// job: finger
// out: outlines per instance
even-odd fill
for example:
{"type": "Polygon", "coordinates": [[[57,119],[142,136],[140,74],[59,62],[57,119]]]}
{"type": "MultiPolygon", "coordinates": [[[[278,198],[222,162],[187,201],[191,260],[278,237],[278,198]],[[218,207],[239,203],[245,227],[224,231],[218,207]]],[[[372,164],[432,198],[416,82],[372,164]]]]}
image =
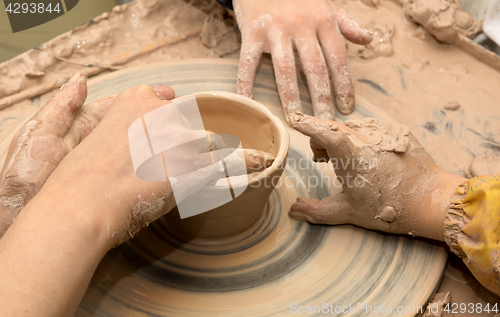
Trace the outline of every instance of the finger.
{"type": "MultiPolygon", "coordinates": [[[[79,144],[93,131],[117,96],[116,94],[103,98],[100,100],[83,106],[79,113],[77,115],[67,133],[63,136],[63,141],[66,145],[68,150],[72,150],[79,144]]],[[[169,100],[175,98],[175,93],[171,87],[164,85],[154,85],[152,88],[161,100],[169,100]]]]}
{"type": "Polygon", "coordinates": [[[247,173],[259,172],[271,166],[275,160],[275,157],[271,154],[267,152],[250,149],[243,149],[247,169],[247,173]]]}
{"type": "Polygon", "coordinates": [[[329,161],[329,157],[327,152],[325,148],[318,143],[312,139],[310,139],[310,147],[313,153],[313,161],[318,162],[327,162],[329,161]]]}
{"type": "Polygon", "coordinates": [[[289,215],[293,220],[308,222],[318,224],[330,224],[334,225],[351,223],[354,220],[352,216],[355,211],[352,206],[345,197],[344,194],[339,194],[334,196],[328,197],[321,200],[308,198],[299,197],[291,207],[289,215]]]}
{"type": "Polygon", "coordinates": [[[349,146],[351,143],[342,129],[340,129],[340,124],[332,122],[324,121],[320,119],[303,114],[299,112],[296,112],[289,116],[289,122],[292,127],[298,131],[308,136],[321,148],[326,149],[333,147],[339,152],[344,153],[349,153],[350,151],[349,146]]]}
{"type": "Polygon", "coordinates": [[[230,176],[240,175],[244,173],[249,174],[262,171],[267,168],[268,168],[274,163],[275,157],[270,153],[252,149],[223,149],[215,152],[214,151],[214,155],[218,157],[223,157],[227,168],[233,171],[240,171],[232,174],[235,174],[230,176]],[[245,168],[246,169],[240,168],[244,162],[245,168]]]}
{"type": "MultiPolygon", "coordinates": [[[[117,106],[112,106],[108,113],[110,113],[109,118],[106,114],[106,121],[108,118],[113,121],[113,117],[112,113],[125,111],[129,118],[134,118],[132,121],[159,107],[166,105],[166,101],[162,101],[156,91],[151,86],[145,85],[140,85],[125,90],[118,94],[113,104],[117,106]]],[[[172,114],[172,118],[176,117],[176,120],[180,120],[178,111],[173,110],[174,106],[171,106],[172,114]]],[[[125,123],[126,120],[121,123],[125,123]]]]}
{"type": "Polygon", "coordinates": [[[62,137],[67,132],[80,109],[83,105],[87,95],[87,87],[85,77],[79,73],[75,73],[47,103],[47,104],[38,111],[33,118],[33,120],[42,122],[44,125],[44,129],[47,133],[62,137]]]}
{"type": "Polygon", "coordinates": [[[262,54],[264,46],[264,43],[250,39],[243,39],[240,54],[240,58],[238,70],[237,81],[237,93],[244,96],[249,98],[253,98],[253,88],[256,70],[258,64],[262,54]]]}
{"type": "Polygon", "coordinates": [[[211,131],[207,130],[206,131],[208,142],[208,148],[204,150],[207,151],[211,151],[225,148],[226,146],[224,139],[222,136],[211,131]]]}
{"type": "Polygon", "coordinates": [[[337,7],[335,4],[331,3],[332,8],[335,13],[335,17],[338,23],[340,31],[348,40],[356,44],[363,45],[367,45],[372,41],[373,37],[373,33],[366,29],[360,27],[354,18],[344,10],[337,7]]]}
{"type": "Polygon", "coordinates": [[[98,101],[83,106],[68,131],[63,137],[63,141],[69,152],[79,144],[93,131],[117,96],[116,94],[104,98],[98,101]]]}
{"type": "Polygon", "coordinates": [[[289,114],[295,111],[302,111],[302,106],[300,100],[300,96],[297,81],[295,65],[291,41],[282,37],[282,32],[278,29],[272,28],[269,33],[269,37],[271,44],[271,48],[272,60],[278,89],[285,117],[286,119],[289,114]]]}
{"type": "MultiPolygon", "coordinates": [[[[306,41],[298,39],[295,41],[306,77],[311,97],[314,115],[323,120],[335,120],[335,114],[333,108],[333,104],[328,73],[324,57],[318,42],[316,40],[312,41],[306,41]]],[[[311,36],[307,38],[316,39],[316,36],[311,36]]]]}
{"type": "Polygon", "coordinates": [[[332,75],[333,86],[335,95],[336,106],[339,111],[344,114],[350,114],[354,109],[355,103],[354,90],[351,78],[350,66],[348,61],[347,52],[336,21],[334,20],[319,26],[318,33],[318,37],[327,63],[332,75]]]}
{"type": "Polygon", "coordinates": [[[170,86],[164,85],[153,85],[152,88],[156,93],[161,100],[171,100],[175,98],[176,97],[175,94],[174,90],[170,86]]]}

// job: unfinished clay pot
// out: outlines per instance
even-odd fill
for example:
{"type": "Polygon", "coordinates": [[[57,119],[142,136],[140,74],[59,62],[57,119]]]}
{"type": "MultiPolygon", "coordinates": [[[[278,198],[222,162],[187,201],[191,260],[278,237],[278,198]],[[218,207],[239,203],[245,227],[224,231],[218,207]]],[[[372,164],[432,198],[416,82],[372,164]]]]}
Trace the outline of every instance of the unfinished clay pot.
{"type": "MultiPolygon", "coordinates": [[[[228,203],[204,213],[181,220],[178,210],[174,209],[163,218],[168,231],[180,240],[187,241],[195,238],[212,242],[231,239],[235,239],[242,234],[258,227],[263,218],[268,198],[279,180],[284,169],[289,147],[289,135],[282,122],[278,119],[263,105],[251,99],[235,94],[224,92],[205,92],[178,98],[183,99],[195,96],[198,105],[205,129],[220,134],[229,134],[237,136],[241,141],[243,148],[260,150],[271,153],[276,158],[272,166],[263,171],[248,176],[248,184],[235,183],[231,184],[237,193],[237,187],[246,186],[244,192],[228,203]]],[[[216,191],[223,189],[215,186],[208,189],[216,191]]]]}

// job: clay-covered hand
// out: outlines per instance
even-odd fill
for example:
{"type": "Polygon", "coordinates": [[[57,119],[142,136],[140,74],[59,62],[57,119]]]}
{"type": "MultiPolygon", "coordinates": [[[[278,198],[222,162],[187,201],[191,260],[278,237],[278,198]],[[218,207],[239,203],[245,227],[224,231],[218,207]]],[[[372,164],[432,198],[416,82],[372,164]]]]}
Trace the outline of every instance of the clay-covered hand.
{"type": "Polygon", "coordinates": [[[361,227],[394,233],[414,235],[443,240],[443,222],[454,191],[463,179],[444,172],[436,166],[430,157],[406,126],[398,124],[380,125],[375,119],[349,120],[342,124],[324,121],[296,112],[288,118],[295,129],[311,137],[310,143],[316,161],[331,162],[337,176],[337,180],[342,186],[342,193],[323,199],[298,198],[291,208],[290,216],[297,220],[330,224],[353,224],[361,227]]]}
{"type": "MultiPolygon", "coordinates": [[[[92,132],[116,96],[112,95],[95,102],[83,106],[87,96],[87,89],[85,77],[76,72],[70,79],[16,134],[11,142],[2,172],[0,187],[0,237],[3,235],[22,208],[37,194],[47,179],[65,156],[92,132]]],[[[164,99],[172,96],[171,90],[167,90],[161,86],[155,86],[154,88],[160,98],[164,99]]]]}
{"type": "MultiPolygon", "coordinates": [[[[191,193],[211,182],[226,175],[217,163],[207,166],[190,166],[197,163],[192,151],[182,157],[188,170],[178,173],[183,177],[176,177],[176,182],[143,180],[136,175],[132,156],[136,157],[137,152],[131,153],[131,149],[139,149],[129,144],[136,138],[129,138],[129,129],[134,122],[141,121],[147,113],[160,108],[165,109],[162,124],[162,137],[167,140],[189,141],[207,133],[203,131],[191,129],[189,123],[181,114],[174,103],[160,99],[151,87],[142,85],[128,89],[118,95],[112,103],[100,122],[91,134],[63,159],[34,200],[47,200],[72,199],[68,203],[74,205],[77,213],[85,212],[107,237],[106,244],[111,248],[131,238],[142,228],[171,210],[176,204],[173,193],[178,186],[181,192],[191,193]],[[188,172],[196,170],[194,176],[188,172]]],[[[252,150],[251,154],[262,158],[257,164],[262,169],[268,165],[265,161],[266,155],[252,150]]],[[[144,138],[146,142],[140,155],[151,157],[149,142],[144,138]]],[[[163,168],[159,172],[169,178],[163,168]]],[[[244,155],[235,151],[232,155],[244,155]]],[[[216,148],[222,145],[211,144],[216,148]]],[[[172,99],[174,94],[170,88],[172,99]]]]}
{"type": "Polygon", "coordinates": [[[253,94],[253,86],[256,69],[262,53],[271,53],[274,67],[277,85],[285,116],[297,110],[302,111],[297,81],[293,49],[297,50],[306,76],[315,116],[324,120],[333,120],[335,116],[332,99],[327,64],[331,72],[337,109],[344,114],[350,114],[354,108],[354,94],[347,54],[342,35],[352,42],[365,45],[372,41],[372,33],[359,27],[352,17],[329,0],[312,0],[308,1],[296,0],[234,0],[233,3],[237,20],[242,36],[242,43],[238,73],[237,88],[238,93],[251,98],[253,94]]]}

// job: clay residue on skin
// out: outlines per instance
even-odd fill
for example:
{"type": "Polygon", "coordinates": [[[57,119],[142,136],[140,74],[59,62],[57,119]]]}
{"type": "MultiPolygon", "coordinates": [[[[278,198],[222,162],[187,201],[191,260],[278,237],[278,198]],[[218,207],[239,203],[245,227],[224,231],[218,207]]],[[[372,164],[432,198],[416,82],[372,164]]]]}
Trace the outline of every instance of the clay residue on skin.
{"type": "Polygon", "coordinates": [[[5,207],[6,207],[11,210],[17,215],[23,209],[25,205],[25,194],[22,193],[9,196],[1,196],[0,199],[0,203],[5,207]]]}
{"type": "Polygon", "coordinates": [[[391,57],[394,53],[394,49],[392,43],[392,39],[394,35],[395,30],[394,25],[379,23],[377,22],[367,28],[372,31],[373,35],[373,39],[371,43],[367,45],[363,48],[359,50],[359,57],[366,59],[370,59],[378,57],[391,57]]]}
{"type": "MultiPolygon", "coordinates": [[[[20,132],[21,134],[18,144],[12,144],[10,149],[15,151],[5,166],[2,181],[2,187],[9,195],[16,195],[20,194],[23,200],[17,202],[13,207],[16,211],[20,206],[21,210],[27,202],[24,198],[29,201],[41,188],[46,180],[58,164],[63,157],[54,157],[53,147],[57,146],[62,147],[55,135],[53,138],[45,136],[33,135],[30,133],[37,127],[38,121],[32,120],[26,124],[20,132]],[[12,149],[13,145],[16,149],[12,149]],[[24,155],[20,155],[21,151],[24,155]]],[[[57,153],[66,154],[65,149],[57,153]]]]}
{"type": "MultiPolygon", "coordinates": [[[[369,118],[361,120],[347,120],[344,125],[358,133],[352,133],[345,130],[339,131],[338,126],[330,124],[329,129],[337,133],[339,147],[344,147],[342,151],[336,148],[327,148],[330,159],[337,175],[344,180],[343,187],[344,195],[348,192],[348,199],[353,200],[352,206],[356,208],[357,217],[360,221],[356,224],[373,229],[374,223],[376,228],[385,230],[390,232],[407,233],[409,227],[406,218],[401,216],[401,194],[403,190],[401,186],[402,176],[405,172],[403,165],[399,162],[402,158],[393,153],[406,153],[410,147],[410,133],[408,128],[399,124],[380,125],[377,120],[369,118]],[[355,181],[363,183],[349,186],[344,182],[348,175],[355,181]],[[362,140],[357,136],[361,134],[368,137],[362,140]],[[343,139],[343,135],[347,136],[349,142],[343,139]],[[332,155],[333,151],[343,154],[332,155]]],[[[300,127],[300,131],[311,133],[318,133],[309,130],[322,129],[318,124],[309,122],[305,115],[299,112],[295,112],[289,116],[289,122],[296,128],[300,127]]],[[[325,158],[323,154],[315,152],[315,156],[325,158]]],[[[332,204],[338,204],[334,200],[332,204]]]]}
{"type": "Polygon", "coordinates": [[[167,204],[166,204],[164,199],[153,196],[152,198],[145,200],[139,194],[137,203],[134,207],[126,224],[125,235],[119,235],[115,232],[108,232],[108,239],[116,242],[114,246],[115,247],[134,237],[137,232],[141,229],[157,219],[164,214],[164,210],[167,204]]]}
{"type": "Polygon", "coordinates": [[[397,124],[392,124],[385,126],[380,125],[376,119],[364,119],[362,120],[347,120],[345,123],[346,126],[360,133],[369,137],[370,142],[367,143],[360,140],[353,134],[347,135],[353,144],[360,148],[362,152],[356,172],[360,172],[359,168],[359,164],[364,164],[366,169],[363,174],[366,185],[361,187],[359,191],[360,197],[353,197],[354,200],[359,199],[365,201],[365,205],[373,210],[375,215],[375,219],[389,223],[393,222],[400,212],[400,201],[398,200],[400,188],[399,177],[394,175],[403,173],[403,171],[395,169],[396,164],[392,162],[393,158],[389,152],[400,153],[406,153],[410,140],[410,130],[405,126],[397,124]],[[373,190],[378,187],[379,193],[373,190]],[[380,201],[381,198],[387,199],[387,201],[380,201]]]}
{"type": "Polygon", "coordinates": [[[500,156],[494,156],[490,153],[485,152],[478,156],[473,159],[465,168],[465,177],[471,178],[482,175],[491,175],[500,173],[500,156]]]}
{"type": "Polygon", "coordinates": [[[382,151],[400,153],[406,152],[410,139],[409,140],[410,133],[409,128],[403,125],[398,124],[380,125],[376,119],[369,118],[361,120],[347,120],[344,124],[348,127],[369,137],[371,142],[372,143],[366,144],[365,142],[361,142],[358,138],[352,135],[349,136],[353,143],[361,147],[370,147],[375,151],[382,151]]]}

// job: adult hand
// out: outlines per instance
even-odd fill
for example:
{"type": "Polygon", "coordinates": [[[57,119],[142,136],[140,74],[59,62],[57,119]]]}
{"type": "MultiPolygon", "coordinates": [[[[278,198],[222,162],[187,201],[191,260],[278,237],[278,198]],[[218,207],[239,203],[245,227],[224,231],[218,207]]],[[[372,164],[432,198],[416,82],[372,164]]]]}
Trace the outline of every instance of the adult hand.
{"type": "Polygon", "coordinates": [[[299,131],[311,137],[311,146],[316,161],[331,161],[337,175],[337,179],[342,185],[342,193],[323,199],[298,198],[291,208],[290,216],[296,220],[330,224],[352,224],[366,228],[401,234],[409,234],[443,240],[443,223],[454,192],[465,179],[444,172],[435,164],[407,127],[398,124],[380,125],[375,119],[347,120],[344,125],[334,122],[327,122],[295,112],[289,119],[292,126],[299,131]]]}
{"type": "MultiPolygon", "coordinates": [[[[142,228],[171,210],[176,205],[172,191],[178,187],[180,192],[188,194],[197,191],[207,184],[225,176],[224,170],[218,163],[207,166],[197,166],[193,153],[200,149],[199,144],[193,144],[197,147],[182,158],[189,168],[181,173],[183,177],[176,177],[176,182],[162,181],[149,181],[140,179],[135,175],[129,144],[129,129],[131,125],[146,114],[163,106],[169,115],[163,117],[161,134],[164,140],[174,140],[177,144],[199,138],[207,132],[191,129],[188,122],[181,114],[174,103],[162,100],[150,86],[138,86],[126,90],[118,95],[112,103],[100,122],[91,134],[63,159],[57,168],[49,178],[39,194],[46,199],[57,200],[61,193],[81,203],[74,202],[88,213],[90,218],[96,220],[99,227],[108,233],[107,244],[110,248],[126,241],[142,228]],[[197,172],[189,174],[194,168],[197,172]]],[[[255,158],[249,163],[261,170],[270,165],[269,154],[252,150],[248,152],[255,158]]],[[[213,150],[221,149],[224,145],[217,141],[213,143],[213,150]]],[[[244,155],[240,152],[234,152],[231,156],[244,155]]],[[[243,173],[256,170],[248,167],[243,173]]],[[[174,92],[170,89],[170,98],[174,97],[174,92]]]]}
{"type": "Polygon", "coordinates": [[[296,73],[293,48],[297,49],[308,84],[315,116],[324,120],[335,120],[327,65],[331,72],[337,109],[344,114],[352,113],[355,105],[353,88],[346,49],[341,34],[354,43],[365,45],[372,41],[372,34],[367,30],[360,28],[353,18],[329,0],[313,0],[309,1],[295,0],[234,0],[233,4],[242,39],[237,88],[238,93],[251,98],[253,94],[253,86],[256,69],[262,53],[271,53],[279,92],[285,117],[294,111],[302,111],[296,73]]]}
{"type": "MultiPolygon", "coordinates": [[[[138,86],[124,91],[113,100],[97,126],[84,140],[64,157],[38,192],[24,208],[0,241],[0,305],[5,316],[18,316],[21,310],[23,315],[44,316],[68,316],[73,315],[99,262],[109,249],[127,240],[141,228],[170,210],[175,204],[172,188],[182,186],[181,190],[189,192],[226,175],[218,163],[199,168],[194,164],[195,172],[179,175],[177,182],[140,180],[135,174],[128,134],[131,124],[153,110],[166,105],[169,114],[163,122],[165,137],[175,141],[179,135],[191,140],[202,135],[206,135],[206,131],[192,130],[173,103],[162,100],[154,89],[148,86],[138,86]],[[29,297],[38,299],[30,302],[29,297]]],[[[53,136],[49,140],[63,148],[60,135],[69,130],[71,116],[64,111],[67,107],[61,106],[59,112],[55,110],[54,125],[62,128],[46,135],[56,133],[59,139],[53,136]],[[65,112],[64,120],[57,115],[65,112]]],[[[258,151],[249,151],[252,158],[251,163],[264,169],[266,155],[258,151]]],[[[203,146],[188,150],[200,149],[184,157],[178,152],[180,160],[197,163],[193,157],[210,149],[203,146]]],[[[174,91],[166,86],[159,86],[167,100],[174,97],[174,91]]],[[[230,157],[242,156],[247,153],[232,151],[225,160],[227,165],[231,163],[230,157]]],[[[17,172],[22,180],[29,166],[19,165],[17,172]]],[[[84,81],[77,81],[78,90],[85,88],[84,81]]],[[[78,102],[69,102],[74,106],[83,102],[79,96],[78,102]]],[[[21,140],[31,137],[28,132],[21,140]]],[[[218,143],[213,147],[223,147],[218,143]]],[[[44,140],[42,133],[39,140],[44,140]]]]}
{"type": "MultiPolygon", "coordinates": [[[[15,135],[10,145],[1,175],[0,192],[0,238],[4,234],[22,208],[38,193],[45,182],[64,157],[92,132],[117,95],[109,96],[98,101],[83,106],[87,95],[86,79],[83,75],[76,73],[70,79],[15,135]]],[[[163,86],[152,86],[160,99],[174,98],[173,92],[163,86]]]]}

